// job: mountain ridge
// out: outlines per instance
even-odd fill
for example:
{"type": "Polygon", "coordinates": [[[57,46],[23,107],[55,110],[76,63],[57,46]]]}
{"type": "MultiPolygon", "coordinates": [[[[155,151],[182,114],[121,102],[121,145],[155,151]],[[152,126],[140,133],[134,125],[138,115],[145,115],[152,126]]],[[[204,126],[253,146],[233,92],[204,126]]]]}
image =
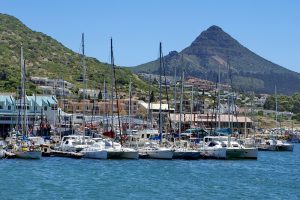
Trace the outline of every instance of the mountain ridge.
{"type": "MultiPolygon", "coordinates": [[[[199,35],[191,44],[180,52],[172,51],[164,57],[166,69],[170,76],[174,71],[174,67],[180,68],[183,64],[186,74],[194,77],[207,79],[211,81],[216,81],[219,67],[221,72],[221,80],[230,83],[229,76],[231,76],[234,88],[238,90],[247,91],[253,91],[261,93],[274,93],[274,86],[277,85],[278,91],[285,94],[290,94],[300,90],[300,78],[300,74],[292,71],[270,61],[258,55],[242,45],[219,27],[215,25],[213,25],[199,35]],[[228,65],[230,68],[230,75],[228,75],[228,65]],[[291,84],[294,88],[290,87],[291,84]]],[[[136,66],[131,69],[135,72],[146,72],[157,73],[158,65],[156,60],[136,66]]]]}

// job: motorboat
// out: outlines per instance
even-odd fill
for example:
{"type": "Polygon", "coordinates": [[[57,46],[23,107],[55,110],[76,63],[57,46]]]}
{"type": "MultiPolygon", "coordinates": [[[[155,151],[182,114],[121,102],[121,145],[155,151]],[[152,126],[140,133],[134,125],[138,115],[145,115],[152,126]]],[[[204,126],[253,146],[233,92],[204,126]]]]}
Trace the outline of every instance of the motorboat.
{"type": "Polygon", "coordinates": [[[65,136],[63,137],[59,146],[58,149],[59,150],[66,152],[79,152],[86,148],[95,143],[96,142],[89,137],[90,136],[76,135],[68,135],[70,136],[65,136]]]}
{"type": "Polygon", "coordinates": [[[226,159],[226,145],[220,141],[216,137],[212,136],[207,136],[203,138],[203,142],[201,147],[199,149],[201,158],[208,159],[226,159]]]}
{"type": "Polygon", "coordinates": [[[269,139],[260,141],[257,145],[259,150],[264,151],[293,151],[294,145],[285,141],[277,140],[273,138],[269,139]]]}
{"type": "Polygon", "coordinates": [[[222,141],[226,146],[226,159],[257,159],[258,155],[258,148],[254,147],[246,147],[243,145],[239,144],[239,142],[231,138],[230,136],[226,137],[226,136],[221,138],[223,139],[222,141]]]}

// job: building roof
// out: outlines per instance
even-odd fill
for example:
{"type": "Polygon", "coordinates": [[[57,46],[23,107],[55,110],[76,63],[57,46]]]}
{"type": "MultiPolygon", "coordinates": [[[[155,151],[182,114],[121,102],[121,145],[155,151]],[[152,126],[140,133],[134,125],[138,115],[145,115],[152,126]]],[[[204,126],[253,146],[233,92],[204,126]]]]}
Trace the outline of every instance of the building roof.
{"type": "MultiPolygon", "coordinates": [[[[153,110],[159,110],[160,108],[160,104],[158,103],[150,103],[150,109],[153,110]]],[[[161,107],[162,110],[174,110],[174,108],[169,107],[168,109],[168,104],[162,104],[161,107]]],[[[143,101],[139,101],[139,104],[145,108],[145,109],[149,109],[149,104],[143,101]]]]}
{"type": "MultiPolygon", "coordinates": [[[[182,114],[181,119],[183,121],[191,121],[191,117],[194,122],[202,122],[213,121],[218,121],[218,115],[216,119],[210,115],[202,114],[201,115],[197,114],[182,114]]],[[[240,116],[230,115],[230,120],[232,122],[245,122],[250,123],[252,122],[250,118],[244,116],[240,116]]],[[[171,120],[178,121],[179,121],[180,117],[180,114],[172,114],[172,113],[170,114],[171,120]]],[[[229,118],[227,114],[225,115],[220,115],[220,122],[228,122],[229,120],[228,120],[229,118]]]]}
{"type": "Polygon", "coordinates": [[[10,95],[0,95],[0,102],[4,102],[5,104],[9,104],[10,105],[14,103],[14,98],[10,95]]]}
{"type": "Polygon", "coordinates": [[[55,96],[27,96],[28,100],[32,102],[35,102],[36,100],[36,103],[38,106],[42,106],[46,104],[50,106],[50,105],[57,104],[57,98],[56,100],[55,96]]]}

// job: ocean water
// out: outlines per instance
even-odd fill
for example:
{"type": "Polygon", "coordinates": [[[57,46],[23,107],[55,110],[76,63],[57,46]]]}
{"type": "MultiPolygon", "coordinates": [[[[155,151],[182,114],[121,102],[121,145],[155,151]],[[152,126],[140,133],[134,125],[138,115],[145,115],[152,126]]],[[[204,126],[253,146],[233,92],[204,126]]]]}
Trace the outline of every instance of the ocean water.
{"type": "Polygon", "coordinates": [[[300,199],[300,145],[296,144],[293,152],[259,152],[258,160],[197,160],[193,161],[177,160],[95,160],[84,159],[78,160],[66,158],[44,158],[40,160],[0,159],[0,200],[18,199],[22,200],[35,199],[114,199],[211,199],[300,199]]]}

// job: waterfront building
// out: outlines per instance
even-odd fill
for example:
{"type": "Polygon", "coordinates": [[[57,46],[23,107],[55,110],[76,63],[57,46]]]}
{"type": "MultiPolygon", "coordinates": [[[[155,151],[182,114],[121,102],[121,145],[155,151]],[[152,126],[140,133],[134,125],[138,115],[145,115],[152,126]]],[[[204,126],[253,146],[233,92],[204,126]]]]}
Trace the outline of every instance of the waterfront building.
{"type": "Polygon", "coordinates": [[[55,124],[57,119],[56,120],[57,114],[57,100],[55,96],[26,96],[25,101],[18,99],[16,99],[11,95],[0,94],[0,137],[3,137],[7,135],[9,131],[20,126],[23,123],[21,117],[25,111],[27,118],[26,123],[30,128],[35,124],[39,123],[39,119],[44,119],[50,124],[55,124]]]}
{"type": "MultiPolygon", "coordinates": [[[[241,133],[245,133],[245,129],[247,134],[249,134],[252,129],[252,121],[249,117],[224,114],[220,115],[220,120],[218,115],[204,114],[192,114],[192,116],[189,112],[188,114],[182,114],[181,119],[182,119],[182,123],[184,126],[186,130],[186,128],[195,127],[200,127],[209,130],[213,129],[218,127],[218,122],[220,121],[220,128],[227,128],[229,124],[230,123],[233,130],[236,131],[240,131],[241,133]]],[[[181,114],[170,114],[171,120],[174,122],[179,123],[180,115],[181,114]]]]}

